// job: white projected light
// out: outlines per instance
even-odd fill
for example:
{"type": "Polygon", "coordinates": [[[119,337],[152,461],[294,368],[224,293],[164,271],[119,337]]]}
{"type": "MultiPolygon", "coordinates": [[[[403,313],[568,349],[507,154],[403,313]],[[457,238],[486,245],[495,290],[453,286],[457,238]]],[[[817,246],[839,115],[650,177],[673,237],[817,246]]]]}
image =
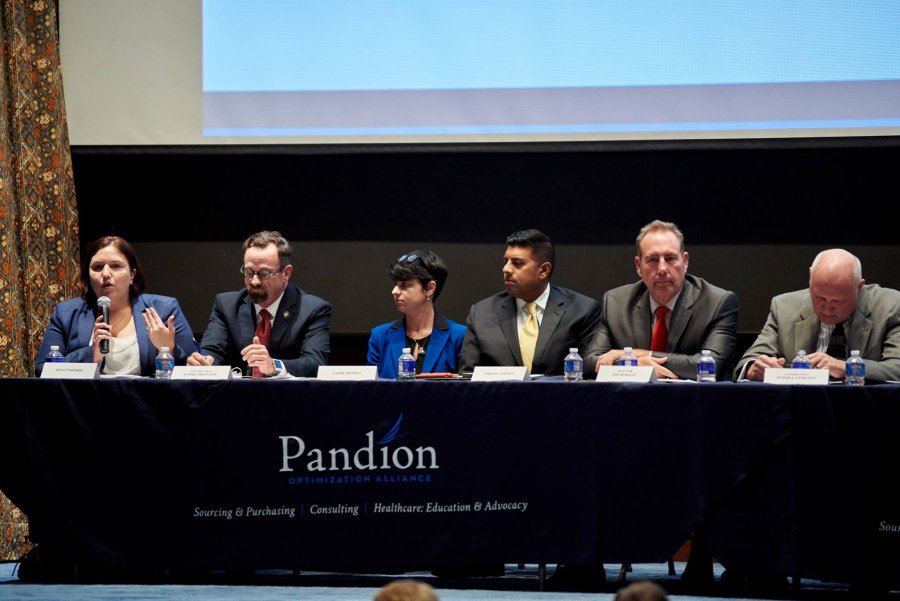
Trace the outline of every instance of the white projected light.
{"type": "MultiPolygon", "coordinates": [[[[202,7],[181,0],[147,3],[117,1],[117,25],[101,25],[66,6],[83,2],[61,2],[62,47],[73,144],[189,143],[198,144],[577,140],[898,135],[900,126],[900,2],[876,1],[637,1],[460,0],[448,2],[409,0],[336,1],[331,0],[203,1],[202,7]],[[84,51],[71,50],[74,45],[101,46],[95,37],[123,24],[134,23],[126,37],[132,47],[143,47],[134,36],[149,36],[144,53],[128,62],[126,105],[131,118],[151,120],[151,124],[126,124],[104,141],[97,138],[116,109],[101,110],[112,98],[89,98],[114,85],[93,71],[68,64],[84,51]],[[143,4],[169,10],[164,31],[155,31],[158,21],[143,4]],[[159,101],[142,109],[135,84],[151,83],[147,96],[159,101]],[[170,69],[160,60],[171,55],[183,63],[170,69]],[[72,81],[74,68],[92,83],[72,81]],[[171,49],[184,36],[187,50],[171,49]],[[173,122],[182,130],[162,135],[173,122]],[[120,139],[145,132],[147,139],[120,139]],[[96,118],[81,111],[100,110],[96,118]]],[[[105,62],[123,61],[103,43],[105,62]]]]}

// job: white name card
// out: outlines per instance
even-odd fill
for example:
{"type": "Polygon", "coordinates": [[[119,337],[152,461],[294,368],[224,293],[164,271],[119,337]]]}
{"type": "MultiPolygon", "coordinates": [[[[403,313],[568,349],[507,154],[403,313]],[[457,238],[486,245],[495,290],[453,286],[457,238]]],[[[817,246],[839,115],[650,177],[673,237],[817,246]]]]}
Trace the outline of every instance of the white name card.
{"type": "Polygon", "coordinates": [[[529,369],[524,366],[474,366],[471,381],[523,381],[530,380],[529,369]]]}
{"type": "Polygon", "coordinates": [[[603,382],[640,382],[644,383],[656,381],[655,369],[651,366],[600,366],[596,377],[596,381],[603,382]]]}
{"type": "Polygon", "coordinates": [[[209,380],[225,380],[232,378],[232,372],[230,366],[226,365],[200,366],[174,366],[170,379],[186,379],[209,380]]]}
{"type": "Polygon", "coordinates": [[[357,366],[324,365],[318,367],[317,378],[323,380],[344,380],[348,381],[369,380],[373,380],[377,379],[377,366],[371,365],[357,366]]]}
{"type": "Polygon", "coordinates": [[[94,379],[99,377],[99,363],[66,363],[46,362],[43,367],[41,374],[41,378],[71,379],[94,379]]]}
{"type": "Polygon", "coordinates": [[[764,372],[764,382],[772,384],[815,385],[827,385],[829,382],[829,369],[802,369],[780,368],[766,368],[764,372]]]}

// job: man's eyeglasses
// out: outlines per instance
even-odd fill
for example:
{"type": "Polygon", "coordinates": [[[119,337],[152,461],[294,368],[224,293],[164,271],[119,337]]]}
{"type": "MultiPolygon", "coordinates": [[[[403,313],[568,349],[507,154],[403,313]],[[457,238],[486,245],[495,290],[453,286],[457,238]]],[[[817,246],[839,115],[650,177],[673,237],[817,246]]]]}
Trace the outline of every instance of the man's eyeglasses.
{"type": "Polygon", "coordinates": [[[242,265],[239,270],[246,280],[252,280],[254,276],[258,277],[262,281],[267,280],[273,276],[283,271],[286,266],[282,266],[276,271],[272,271],[264,269],[259,271],[255,271],[242,265]]]}

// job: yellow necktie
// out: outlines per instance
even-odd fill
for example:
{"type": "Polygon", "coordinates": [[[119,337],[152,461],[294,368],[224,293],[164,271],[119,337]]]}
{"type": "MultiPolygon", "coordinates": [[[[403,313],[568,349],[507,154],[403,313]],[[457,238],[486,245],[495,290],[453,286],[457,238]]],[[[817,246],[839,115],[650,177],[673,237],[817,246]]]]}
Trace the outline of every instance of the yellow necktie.
{"type": "Polygon", "coordinates": [[[524,304],[524,309],[527,311],[528,315],[523,325],[519,340],[521,353],[524,367],[525,365],[531,371],[539,328],[537,318],[537,305],[533,302],[529,302],[524,304]]]}

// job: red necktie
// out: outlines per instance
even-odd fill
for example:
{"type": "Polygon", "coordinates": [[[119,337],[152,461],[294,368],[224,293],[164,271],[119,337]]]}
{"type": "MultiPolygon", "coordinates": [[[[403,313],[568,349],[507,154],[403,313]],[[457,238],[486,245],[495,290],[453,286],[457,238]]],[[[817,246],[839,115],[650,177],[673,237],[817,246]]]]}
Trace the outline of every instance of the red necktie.
{"type": "MultiPolygon", "coordinates": [[[[259,338],[259,343],[267,347],[269,343],[271,331],[271,327],[270,316],[267,310],[262,309],[259,314],[260,319],[255,331],[254,335],[259,338]]],[[[258,367],[252,367],[252,378],[260,378],[262,375],[258,367]]]]}
{"type": "Polygon", "coordinates": [[[653,330],[650,350],[656,352],[666,352],[667,338],[666,314],[670,311],[666,306],[660,305],[655,312],[657,316],[655,325],[653,330]]]}

